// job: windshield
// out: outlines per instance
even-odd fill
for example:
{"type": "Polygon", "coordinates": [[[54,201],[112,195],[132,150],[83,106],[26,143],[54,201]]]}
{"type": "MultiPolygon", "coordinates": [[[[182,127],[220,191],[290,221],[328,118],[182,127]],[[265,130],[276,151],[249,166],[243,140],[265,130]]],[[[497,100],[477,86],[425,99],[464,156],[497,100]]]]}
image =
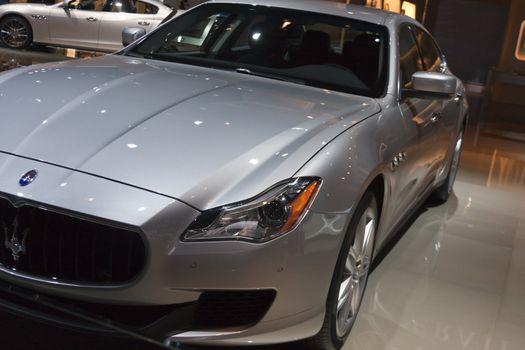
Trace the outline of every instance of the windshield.
{"type": "Polygon", "coordinates": [[[322,88],[374,97],[379,97],[384,93],[386,85],[387,31],[385,27],[357,20],[302,11],[260,6],[236,4],[207,4],[194,9],[166,24],[140,43],[124,52],[129,55],[229,70],[244,74],[250,74],[299,83],[322,88]]]}

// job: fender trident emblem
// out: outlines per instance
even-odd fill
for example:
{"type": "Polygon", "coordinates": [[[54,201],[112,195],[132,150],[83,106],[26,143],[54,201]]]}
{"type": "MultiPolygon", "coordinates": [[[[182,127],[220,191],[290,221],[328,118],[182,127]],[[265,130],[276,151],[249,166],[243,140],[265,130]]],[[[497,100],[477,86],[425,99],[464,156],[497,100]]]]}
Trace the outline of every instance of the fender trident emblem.
{"type": "Polygon", "coordinates": [[[28,228],[20,233],[18,231],[18,219],[16,216],[11,226],[11,231],[8,227],[3,221],[2,226],[4,233],[4,244],[6,248],[11,250],[13,260],[17,262],[21,260],[21,255],[26,253],[26,239],[29,232],[31,228],[28,228]]]}

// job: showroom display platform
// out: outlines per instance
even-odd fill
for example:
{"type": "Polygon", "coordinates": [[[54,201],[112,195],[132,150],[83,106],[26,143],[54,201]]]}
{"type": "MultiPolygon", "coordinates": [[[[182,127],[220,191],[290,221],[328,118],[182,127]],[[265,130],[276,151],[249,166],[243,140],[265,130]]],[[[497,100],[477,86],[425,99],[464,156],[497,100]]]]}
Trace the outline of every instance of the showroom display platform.
{"type": "MultiPolygon", "coordinates": [[[[460,172],[456,181],[455,194],[445,205],[421,209],[399,235],[398,240],[371,275],[361,310],[355,326],[343,350],[349,350],[427,350],[431,349],[504,350],[522,349],[525,342],[525,277],[523,273],[525,266],[525,162],[523,156],[525,148],[522,143],[482,137],[477,148],[466,148],[462,156],[460,172]]],[[[13,349],[41,348],[112,349],[124,346],[128,349],[152,349],[159,348],[141,342],[79,334],[39,324],[2,313],[0,317],[0,337],[4,346],[13,349]]],[[[17,52],[22,57],[26,54],[31,58],[29,63],[22,58],[15,58],[20,64],[53,61],[64,57],[40,52],[36,54],[17,52]]],[[[285,344],[280,346],[260,347],[256,349],[299,349],[300,347],[285,344]]]]}

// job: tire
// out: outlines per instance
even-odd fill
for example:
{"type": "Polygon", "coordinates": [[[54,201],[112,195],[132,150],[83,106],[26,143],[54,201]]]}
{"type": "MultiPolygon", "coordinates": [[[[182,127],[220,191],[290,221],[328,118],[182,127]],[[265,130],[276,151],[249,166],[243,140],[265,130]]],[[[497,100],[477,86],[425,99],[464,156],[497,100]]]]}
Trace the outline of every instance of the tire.
{"type": "Polygon", "coordinates": [[[459,166],[462,148],[464,132],[464,128],[462,128],[458,134],[455,144],[454,151],[449,167],[449,171],[447,177],[443,183],[438,187],[434,190],[431,196],[431,201],[438,204],[442,204],[448,201],[449,198],[452,193],[459,166]]]}
{"type": "Polygon", "coordinates": [[[9,15],[0,20],[0,40],[2,44],[10,48],[17,49],[26,49],[31,45],[33,37],[32,36],[32,30],[30,24],[23,18],[19,16],[13,15],[9,15]]]}
{"type": "Polygon", "coordinates": [[[376,198],[372,192],[367,191],[356,208],[343,243],[336,265],[328,295],[325,318],[322,328],[317,335],[304,341],[308,348],[319,350],[337,350],[342,347],[352,328],[358,313],[368,278],[374,247],[376,232],[379,218],[376,198]]]}

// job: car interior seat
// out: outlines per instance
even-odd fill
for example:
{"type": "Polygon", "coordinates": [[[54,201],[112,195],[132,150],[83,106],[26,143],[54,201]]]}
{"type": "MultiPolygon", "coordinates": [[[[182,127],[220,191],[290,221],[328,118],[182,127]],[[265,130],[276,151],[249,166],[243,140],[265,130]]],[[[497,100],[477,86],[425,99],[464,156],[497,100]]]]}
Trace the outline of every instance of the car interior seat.
{"type": "Polygon", "coordinates": [[[355,37],[353,41],[345,43],[343,49],[343,56],[344,64],[354,72],[362,82],[369,87],[373,87],[379,76],[379,56],[380,46],[378,38],[372,34],[362,33],[355,37]]]}
{"type": "Polygon", "coordinates": [[[249,46],[251,50],[248,54],[242,56],[237,62],[270,67],[283,67],[286,63],[284,59],[285,46],[285,39],[281,34],[280,36],[278,30],[272,23],[262,22],[254,25],[249,34],[249,46]]]}
{"type": "Polygon", "coordinates": [[[294,54],[293,64],[299,66],[313,64],[321,64],[333,61],[333,54],[331,50],[330,36],[325,32],[314,30],[308,30],[303,35],[299,48],[294,54]]]}

